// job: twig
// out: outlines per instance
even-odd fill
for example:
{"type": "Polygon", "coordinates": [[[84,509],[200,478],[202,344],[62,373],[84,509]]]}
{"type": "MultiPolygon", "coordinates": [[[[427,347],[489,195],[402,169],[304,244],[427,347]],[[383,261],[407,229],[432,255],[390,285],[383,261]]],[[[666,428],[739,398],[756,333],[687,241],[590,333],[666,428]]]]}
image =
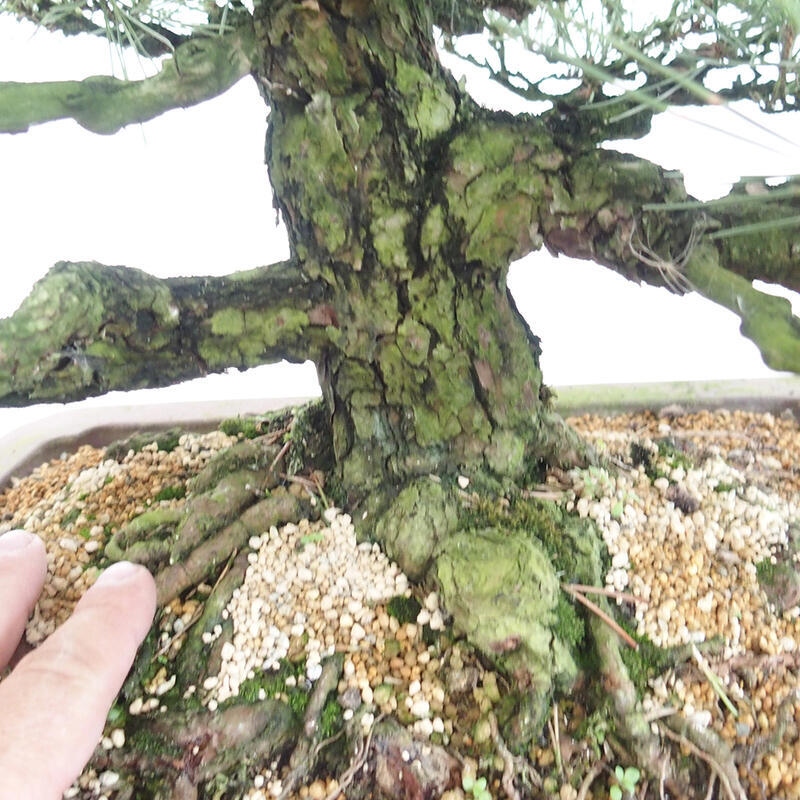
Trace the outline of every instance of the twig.
{"type": "Polygon", "coordinates": [[[558,713],[558,703],[554,700],[552,708],[552,718],[553,728],[552,732],[554,753],[559,773],[562,779],[564,778],[564,768],[560,744],[560,735],[558,713]]]}
{"type": "Polygon", "coordinates": [[[562,588],[576,600],[598,616],[604,622],[627,644],[633,649],[638,651],[639,647],[638,643],[605,612],[592,601],[579,592],[572,589],[569,584],[562,584],[562,588]]]}
{"type": "Polygon", "coordinates": [[[695,645],[693,643],[692,648],[692,654],[696,663],[713,690],[735,719],[738,718],[738,711],[731,701],[724,689],[721,680],[712,670],[695,645]]]}
{"type": "Polygon", "coordinates": [[[564,589],[568,587],[577,592],[588,594],[596,594],[622,600],[628,602],[648,606],[648,601],[628,593],[622,592],[604,587],[600,587],[582,584],[571,583],[564,585],[564,589]]]}
{"type": "Polygon", "coordinates": [[[576,800],[585,800],[591,787],[594,782],[602,773],[606,766],[606,762],[604,758],[599,761],[595,762],[582,781],[576,800]]]}
{"type": "Polygon", "coordinates": [[[285,442],[271,463],[267,471],[272,472],[277,464],[284,456],[291,446],[291,439],[290,441],[285,442]]]}

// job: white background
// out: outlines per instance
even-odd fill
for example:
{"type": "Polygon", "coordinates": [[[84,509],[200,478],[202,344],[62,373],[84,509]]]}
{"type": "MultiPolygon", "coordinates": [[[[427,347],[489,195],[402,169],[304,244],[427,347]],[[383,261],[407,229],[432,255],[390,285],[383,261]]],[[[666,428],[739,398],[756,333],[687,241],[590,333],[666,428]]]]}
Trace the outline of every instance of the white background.
{"type": "MultiPolygon", "coordinates": [[[[88,133],[71,121],[52,122],[20,135],[0,135],[0,317],[11,314],[36,281],[58,260],[88,260],[139,267],[159,276],[217,274],[267,264],[288,256],[285,232],[276,222],[263,155],[267,111],[251,80],[245,79],[221,97],[191,109],[172,111],[144,125],[130,127],[109,138],[88,133]]],[[[513,266],[509,282],[518,305],[542,343],[545,381],[551,385],[761,377],[775,375],[763,365],[756,348],[738,334],[738,318],[697,296],[675,297],[663,290],[637,286],[594,264],[536,253],[513,266]]],[[[800,121],[790,115],[766,118],[764,123],[790,141],[766,133],[723,107],[660,115],[646,140],[625,143],[625,148],[685,174],[688,191],[703,200],[724,194],[741,175],[780,175],[800,173],[800,134],[800,121]]],[[[0,15],[0,81],[64,80],[111,72],[113,57],[105,40],[94,38],[66,39],[0,15]]],[[[312,365],[264,367],[241,374],[219,375],[168,390],[134,393],[144,402],[310,394],[319,391],[312,365]]],[[[0,411],[0,436],[24,422],[58,410],[52,406],[0,411]]],[[[500,91],[470,79],[469,90],[495,104],[503,99],[500,91]]],[[[86,401],[90,404],[119,402],[119,395],[86,401]]],[[[141,77],[141,66],[132,60],[128,76],[141,77]]]]}

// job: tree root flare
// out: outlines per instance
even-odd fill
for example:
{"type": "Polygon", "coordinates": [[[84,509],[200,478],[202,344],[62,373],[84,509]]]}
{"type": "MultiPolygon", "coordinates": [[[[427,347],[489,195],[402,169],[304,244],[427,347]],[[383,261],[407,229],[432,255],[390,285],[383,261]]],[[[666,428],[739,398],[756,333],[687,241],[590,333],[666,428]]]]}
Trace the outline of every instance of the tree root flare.
{"type": "Polygon", "coordinates": [[[165,605],[190,587],[206,579],[215,573],[220,564],[224,563],[236,549],[243,547],[251,536],[260,534],[272,527],[303,518],[311,512],[311,506],[303,500],[282,489],[276,489],[269,497],[246,510],[238,519],[195,548],[183,562],[173,564],[163,569],[156,576],[158,605],[165,605]]]}

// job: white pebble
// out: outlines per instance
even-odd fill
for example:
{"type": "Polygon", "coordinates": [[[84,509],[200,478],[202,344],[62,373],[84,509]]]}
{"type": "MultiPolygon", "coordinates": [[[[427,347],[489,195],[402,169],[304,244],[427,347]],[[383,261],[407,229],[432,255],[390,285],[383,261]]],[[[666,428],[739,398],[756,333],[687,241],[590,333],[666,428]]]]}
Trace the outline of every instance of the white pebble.
{"type": "Polygon", "coordinates": [[[358,623],[355,623],[351,629],[350,635],[351,641],[355,642],[359,642],[366,636],[366,632],[362,626],[358,623]]]}
{"type": "Polygon", "coordinates": [[[99,777],[100,783],[104,788],[109,788],[115,786],[119,780],[119,774],[113,771],[108,770],[101,773],[99,777]]]}
{"type": "Polygon", "coordinates": [[[173,674],[169,679],[163,682],[157,687],[156,691],[156,695],[160,697],[167,693],[175,686],[177,674],[173,674]]]}
{"type": "Polygon", "coordinates": [[[136,697],[129,706],[129,713],[134,716],[138,715],[142,713],[144,702],[142,697],[136,697]]]}
{"type": "Polygon", "coordinates": [[[306,669],[306,674],[309,680],[313,682],[319,679],[321,675],[322,671],[322,667],[320,663],[308,663],[306,669]]]}
{"type": "Polygon", "coordinates": [[[413,702],[410,710],[412,715],[419,718],[428,717],[430,710],[430,704],[426,699],[422,698],[413,702]]]}

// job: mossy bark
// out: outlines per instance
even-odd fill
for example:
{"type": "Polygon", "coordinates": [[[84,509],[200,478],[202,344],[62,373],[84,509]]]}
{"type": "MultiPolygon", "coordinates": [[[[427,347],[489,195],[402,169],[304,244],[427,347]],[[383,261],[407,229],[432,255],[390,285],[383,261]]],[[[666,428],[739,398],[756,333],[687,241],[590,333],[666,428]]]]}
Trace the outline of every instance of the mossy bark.
{"type": "Polygon", "coordinates": [[[331,309],[327,338],[316,363],[331,418],[334,446],[343,485],[358,493],[402,484],[420,474],[484,470],[506,478],[522,479],[544,460],[574,459],[581,448],[549,415],[544,405],[538,342],[514,307],[505,283],[509,259],[527,248],[536,236],[547,182],[540,172],[554,169],[562,160],[541,126],[530,142],[520,147],[513,128],[485,123],[438,64],[423,4],[370,6],[370,13],[343,6],[344,21],[326,10],[281,3],[262,8],[255,25],[265,55],[258,74],[273,111],[267,149],[276,196],[288,225],[293,252],[309,277],[323,284],[331,309]],[[532,158],[528,170],[516,169],[515,149],[532,158]]]}
{"type": "MultiPolygon", "coordinates": [[[[546,464],[574,464],[592,456],[548,408],[539,361],[539,341],[520,316],[505,286],[509,262],[539,247],[608,265],[627,277],[684,290],[686,280],[728,307],[753,300],[723,268],[740,263],[748,248],[697,242],[710,223],[698,210],[669,208],[687,200],[681,180],[647,161],[596,149],[596,137],[569,136],[557,110],[540,118],[494,114],[478,109],[444,70],[436,56],[429,5],[422,2],[276,2],[258,4],[245,55],[235,48],[232,70],[219,68],[220,85],[251,69],[271,110],[266,155],[277,203],[287,224],[292,254],[286,263],[223,278],[157,280],[140,272],[87,263],[58,265],[10,320],[0,320],[0,394],[7,404],[80,397],[116,389],[170,383],[231,366],[246,367],[282,358],[315,360],[324,396],[341,497],[412,578],[435,580],[456,627],[519,684],[520,710],[508,725],[523,748],[541,727],[552,691],[568,688],[577,671],[575,617],[566,613],[559,572],[565,569],[554,540],[582,557],[569,571],[588,583],[601,583],[599,540],[594,530],[573,530],[563,518],[554,529],[541,515],[534,526],[471,523],[464,518],[457,478],[496,490],[527,482],[546,464]]],[[[251,535],[308,512],[301,500],[275,483],[275,449],[242,444],[198,479],[184,517],[147,517],[116,535],[107,555],[148,559],[157,571],[161,603],[214,576],[251,535]]],[[[230,753],[211,752],[186,791],[239,756],[238,726],[271,756],[297,734],[285,708],[270,704],[224,711],[225,724],[199,716],[188,739],[180,732],[183,716],[164,718],[162,733],[176,742],[183,760],[199,738],[226,742],[230,753]],[[269,715],[284,721],[273,730],[264,727],[269,715]]],[[[39,88],[45,119],[54,94],[76,91],[69,114],[94,130],[107,131],[175,104],[185,81],[172,76],[118,93],[115,82],[39,88]],[[120,106],[117,95],[141,100],[120,106]]],[[[655,773],[660,753],[637,709],[615,642],[594,622],[594,641],[625,732],[642,762],[655,773]]],[[[797,329],[783,304],[742,317],[763,352],[796,350],[797,329]]],[[[798,253],[783,242],[783,276],[797,266],[798,253]]],[[[18,99],[19,89],[0,85],[0,94],[18,99]]],[[[215,83],[200,79],[203,93],[215,83]]]]}

